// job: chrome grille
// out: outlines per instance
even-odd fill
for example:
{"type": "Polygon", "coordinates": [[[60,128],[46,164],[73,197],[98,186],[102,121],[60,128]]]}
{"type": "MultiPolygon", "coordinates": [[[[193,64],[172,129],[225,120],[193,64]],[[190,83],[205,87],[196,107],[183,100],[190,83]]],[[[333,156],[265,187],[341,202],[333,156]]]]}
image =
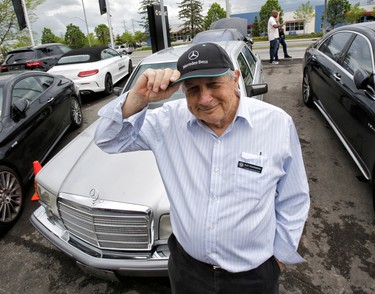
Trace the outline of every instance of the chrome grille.
{"type": "Polygon", "coordinates": [[[150,250],[152,243],[152,217],[150,212],[146,211],[121,210],[105,207],[94,207],[77,202],[77,196],[73,201],[63,198],[59,198],[58,205],[60,216],[67,230],[72,234],[84,241],[100,249],[117,250],[150,250]]]}

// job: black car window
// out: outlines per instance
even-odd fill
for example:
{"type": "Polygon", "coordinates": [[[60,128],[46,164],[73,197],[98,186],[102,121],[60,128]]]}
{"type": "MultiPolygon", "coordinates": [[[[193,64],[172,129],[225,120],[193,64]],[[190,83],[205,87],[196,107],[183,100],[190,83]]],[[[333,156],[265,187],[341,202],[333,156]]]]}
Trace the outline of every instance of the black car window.
{"type": "Polygon", "coordinates": [[[341,32],[343,33],[339,33],[335,34],[323,42],[319,49],[320,51],[324,53],[335,61],[337,62],[341,56],[345,47],[345,46],[350,38],[352,37],[352,33],[346,32],[341,32]]]}
{"type": "Polygon", "coordinates": [[[32,102],[40,97],[40,96],[44,91],[46,89],[44,89],[41,81],[36,77],[27,77],[17,82],[16,82],[13,88],[11,98],[12,96],[12,103],[20,99],[26,99],[30,102],[32,102]]]}
{"type": "Polygon", "coordinates": [[[369,73],[369,74],[373,72],[373,65],[371,53],[370,44],[368,40],[364,37],[358,34],[353,41],[344,59],[343,66],[348,71],[353,75],[358,69],[362,69],[369,73]]]}
{"type": "Polygon", "coordinates": [[[247,61],[251,71],[252,75],[254,76],[255,69],[256,65],[256,61],[255,58],[247,46],[244,46],[241,51],[245,57],[247,61]]]}
{"type": "Polygon", "coordinates": [[[30,50],[31,51],[22,51],[10,53],[9,54],[6,60],[6,64],[10,64],[19,63],[35,59],[35,52],[30,50]]]}
{"type": "Polygon", "coordinates": [[[244,81],[245,85],[249,85],[252,83],[253,77],[250,69],[247,62],[246,63],[245,57],[241,54],[240,53],[237,59],[241,73],[242,77],[244,81]]]}

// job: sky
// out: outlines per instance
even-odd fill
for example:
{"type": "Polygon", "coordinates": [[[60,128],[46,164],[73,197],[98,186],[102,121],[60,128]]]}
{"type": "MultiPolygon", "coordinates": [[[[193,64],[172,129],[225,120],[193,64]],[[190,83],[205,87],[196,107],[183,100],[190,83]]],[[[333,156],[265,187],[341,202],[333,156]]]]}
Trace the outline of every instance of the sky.
{"type": "MultiPolygon", "coordinates": [[[[45,0],[45,2],[37,7],[36,12],[37,20],[31,24],[36,44],[40,43],[42,32],[44,27],[50,28],[55,35],[64,36],[66,31],[66,26],[72,23],[80,28],[83,33],[87,34],[83,7],[84,5],[88,26],[89,33],[94,33],[94,28],[100,24],[104,24],[108,25],[108,19],[107,14],[100,15],[98,0],[66,0],[62,1],[56,0],[45,0]]],[[[135,0],[107,0],[108,2],[114,36],[121,34],[125,31],[133,32],[142,29],[139,23],[141,20],[141,16],[138,12],[141,1],[135,0]]],[[[259,11],[266,0],[228,0],[230,7],[230,12],[233,14],[259,11]]],[[[169,16],[169,23],[173,30],[178,28],[181,22],[178,19],[178,4],[183,0],[164,0],[164,6],[167,6],[169,16]]],[[[295,10],[300,4],[308,1],[282,0],[278,0],[284,12],[295,10]]],[[[216,2],[226,9],[227,0],[200,0],[203,4],[203,15],[205,15],[212,4],[216,2]]],[[[324,4],[324,0],[309,0],[313,6],[324,4]]],[[[367,0],[358,0],[354,1],[350,0],[351,3],[360,1],[363,5],[367,0]]]]}

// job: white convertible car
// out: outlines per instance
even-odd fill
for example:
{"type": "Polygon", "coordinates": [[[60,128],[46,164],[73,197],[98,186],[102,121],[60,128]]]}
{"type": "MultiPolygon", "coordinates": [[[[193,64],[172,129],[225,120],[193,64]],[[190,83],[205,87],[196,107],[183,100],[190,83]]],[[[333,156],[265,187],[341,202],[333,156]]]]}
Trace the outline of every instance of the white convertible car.
{"type": "MultiPolygon", "coordinates": [[[[167,240],[171,233],[171,227],[169,215],[169,203],[152,151],[131,152],[112,155],[105,153],[95,145],[93,138],[97,123],[96,122],[77,137],[58,154],[46,164],[36,177],[41,206],[32,214],[31,221],[41,234],[62,251],[76,260],[78,265],[92,274],[104,278],[116,279],[117,275],[142,275],[154,276],[167,275],[167,267],[169,254],[167,240]]],[[[261,100],[268,87],[263,81],[261,60],[258,55],[254,54],[244,42],[240,41],[217,42],[227,51],[237,69],[241,69],[240,88],[242,96],[253,96],[261,100]]],[[[128,91],[146,68],[176,67],[177,58],[192,45],[186,45],[162,50],[142,60],[129,79],[123,91],[128,91]]],[[[183,92],[177,91],[171,99],[179,99],[183,97],[183,92]]],[[[159,107],[157,103],[148,107],[159,107]]]]}

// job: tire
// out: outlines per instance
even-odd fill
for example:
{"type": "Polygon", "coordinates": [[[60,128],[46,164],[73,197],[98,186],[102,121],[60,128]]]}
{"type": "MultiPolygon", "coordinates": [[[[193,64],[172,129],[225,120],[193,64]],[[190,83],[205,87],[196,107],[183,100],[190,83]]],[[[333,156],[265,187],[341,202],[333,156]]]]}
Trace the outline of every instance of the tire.
{"type": "Polygon", "coordinates": [[[130,76],[133,71],[133,67],[132,60],[129,60],[128,69],[128,76],[130,76]]]}
{"type": "Polygon", "coordinates": [[[24,203],[23,187],[19,178],[15,172],[10,168],[6,166],[0,166],[0,232],[2,233],[10,229],[16,222],[20,216],[23,209],[24,203]]]}
{"type": "Polygon", "coordinates": [[[108,72],[105,77],[105,88],[104,93],[107,95],[111,95],[113,92],[113,83],[111,75],[108,72]]]}
{"type": "Polygon", "coordinates": [[[77,129],[82,126],[83,120],[83,116],[82,112],[81,105],[77,98],[73,96],[71,99],[70,104],[70,109],[71,125],[71,129],[77,129]]]}
{"type": "Polygon", "coordinates": [[[311,86],[311,82],[310,75],[307,69],[305,69],[304,72],[302,84],[302,96],[304,104],[308,107],[312,107],[314,106],[313,99],[313,92],[311,86]]]}

